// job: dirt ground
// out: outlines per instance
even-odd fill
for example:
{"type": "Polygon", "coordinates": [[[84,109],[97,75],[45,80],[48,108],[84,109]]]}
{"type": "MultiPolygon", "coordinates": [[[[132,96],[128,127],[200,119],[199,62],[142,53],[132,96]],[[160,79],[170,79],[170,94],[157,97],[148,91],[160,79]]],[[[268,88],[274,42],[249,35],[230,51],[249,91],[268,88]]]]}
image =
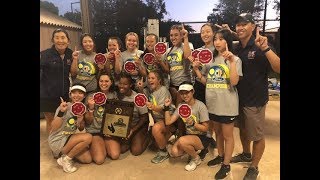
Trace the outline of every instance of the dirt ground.
{"type": "MultiPolygon", "coordinates": [[[[214,175],[220,168],[220,166],[212,168],[207,166],[207,162],[217,156],[217,149],[210,149],[209,153],[195,171],[189,172],[183,169],[187,162],[187,157],[179,158],[170,158],[159,164],[150,163],[156,152],[147,149],[141,156],[133,156],[129,151],[121,155],[119,160],[110,160],[108,157],[103,165],[97,165],[93,163],[89,164],[75,164],[79,169],[75,172],[70,174],[63,172],[52,155],[48,145],[45,120],[41,118],[40,123],[40,177],[42,180],[53,179],[85,179],[104,180],[108,179],[117,180],[159,180],[168,179],[199,180],[214,179],[214,175]]],[[[270,97],[266,112],[266,146],[264,154],[259,165],[259,180],[280,180],[280,103],[279,98],[271,99],[270,97]]],[[[231,174],[225,179],[242,180],[246,172],[248,164],[231,164],[231,174]]],[[[239,135],[239,131],[236,127],[234,130],[235,143],[234,154],[241,153],[242,151],[239,135]]]]}

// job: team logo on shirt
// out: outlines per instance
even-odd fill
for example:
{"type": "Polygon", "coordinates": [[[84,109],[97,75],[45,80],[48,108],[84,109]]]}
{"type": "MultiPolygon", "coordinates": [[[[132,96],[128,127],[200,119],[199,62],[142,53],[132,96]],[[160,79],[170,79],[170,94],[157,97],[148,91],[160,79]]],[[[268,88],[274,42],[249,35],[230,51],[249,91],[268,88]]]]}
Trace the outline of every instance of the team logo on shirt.
{"type": "Polygon", "coordinates": [[[256,51],[249,51],[247,57],[249,59],[254,59],[255,57],[256,51]]]}
{"type": "Polygon", "coordinates": [[[98,110],[94,112],[96,112],[95,115],[97,122],[102,122],[103,116],[103,115],[105,108],[102,106],[100,106],[96,109],[98,110]]]}
{"type": "Polygon", "coordinates": [[[78,67],[79,71],[82,76],[90,77],[91,75],[95,75],[96,72],[95,67],[93,64],[94,63],[83,61],[82,61],[78,63],[78,67]]]}
{"type": "Polygon", "coordinates": [[[228,82],[230,78],[229,69],[226,65],[220,64],[216,65],[215,65],[210,68],[207,77],[208,82],[206,86],[208,88],[227,88],[229,87],[228,82]]]}
{"type": "Polygon", "coordinates": [[[67,122],[67,127],[71,129],[72,130],[76,130],[77,128],[76,124],[76,120],[75,117],[72,117],[68,119],[67,122]]]}

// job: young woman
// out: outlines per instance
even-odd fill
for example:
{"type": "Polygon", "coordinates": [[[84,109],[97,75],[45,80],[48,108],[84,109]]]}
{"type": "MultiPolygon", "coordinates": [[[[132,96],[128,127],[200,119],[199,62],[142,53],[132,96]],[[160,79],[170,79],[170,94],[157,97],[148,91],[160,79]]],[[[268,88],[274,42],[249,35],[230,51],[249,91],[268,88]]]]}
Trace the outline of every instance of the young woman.
{"type": "MultiPolygon", "coordinates": [[[[139,107],[134,104],[134,109],[132,121],[130,124],[130,131],[126,139],[121,138],[112,136],[106,137],[105,141],[108,155],[109,155],[111,159],[118,159],[121,153],[123,153],[130,149],[131,153],[136,156],[142,154],[145,150],[149,142],[149,138],[147,138],[148,126],[148,111],[146,107],[139,107]]],[[[133,102],[134,98],[137,93],[131,89],[134,85],[131,76],[125,73],[121,73],[119,82],[118,87],[119,88],[118,99],[122,101],[133,102]]]]}
{"type": "Polygon", "coordinates": [[[71,105],[76,102],[80,102],[84,99],[86,91],[85,87],[80,84],[74,84],[70,89],[70,102],[66,102],[65,100],[61,98],[61,102],[59,107],[57,108],[55,116],[52,122],[52,128],[49,135],[48,140],[49,146],[51,149],[55,158],[58,158],[57,163],[62,166],[64,171],[68,173],[76,172],[77,168],[73,164],[72,158],[73,159],[75,158],[82,163],[91,163],[92,159],[88,147],[92,139],[92,135],[88,133],[75,133],[78,128],[81,132],[84,128],[84,116],[82,115],[74,116],[71,112],[71,105]]]}
{"type": "Polygon", "coordinates": [[[107,59],[106,66],[106,70],[114,82],[115,87],[117,87],[119,81],[119,77],[117,73],[115,71],[116,59],[120,60],[119,59],[121,58],[121,51],[123,46],[121,41],[119,37],[110,37],[107,42],[107,53],[105,54],[107,59]],[[117,55],[117,58],[116,57],[117,55]]]}
{"type": "Polygon", "coordinates": [[[67,100],[70,85],[69,74],[72,61],[72,50],[68,48],[70,41],[69,35],[66,30],[61,29],[57,29],[53,31],[51,41],[52,39],[53,46],[50,48],[41,52],[40,53],[40,112],[43,112],[46,120],[47,133],[49,133],[51,129],[51,123],[53,120],[55,111],[60,103],[60,97],[67,100]]]}
{"type": "Polygon", "coordinates": [[[122,52],[121,53],[121,57],[116,57],[115,72],[119,74],[121,72],[126,72],[124,69],[124,64],[128,61],[130,61],[134,62],[137,68],[128,74],[130,74],[134,80],[135,81],[139,79],[141,79],[141,77],[146,77],[147,73],[145,68],[142,62],[142,58],[141,56],[143,53],[143,51],[139,50],[139,38],[137,34],[133,32],[130,32],[126,35],[125,40],[126,50],[122,52]]]}
{"type": "MultiPolygon", "coordinates": [[[[90,151],[93,161],[97,164],[103,164],[105,160],[107,154],[106,147],[104,140],[104,137],[100,132],[102,124],[103,116],[105,110],[104,105],[98,105],[94,103],[93,97],[94,93],[90,93],[86,99],[86,103],[88,107],[88,111],[85,116],[86,127],[86,131],[92,135],[92,142],[90,146],[90,151]]],[[[117,94],[116,93],[113,89],[112,87],[113,83],[109,75],[105,72],[103,73],[102,73],[98,79],[98,87],[96,91],[94,92],[101,92],[105,94],[108,100],[117,98],[117,94]]]]}
{"type": "MultiPolygon", "coordinates": [[[[201,150],[209,144],[210,140],[206,135],[206,133],[208,130],[208,123],[209,119],[208,112],[206,105],[202,102],[198,100],[193,97],[194,93],[195,93],[192,84],[184,81],[179,87],[178,92],[184,102],[178,105],[184,104],[188,104],[191,108],[191,113],[190,117],[186,118],[181,118],[185,124],[186,128],[186,134],[178,139],[174,144],[172,148],[170,153],[173,157],[177,157],[182,155],[186,153],[191,156],[191,159],[187,165],[185,166],[185,170],[190,171],[194,171],[201,162],[200,156],[197,154],[197,150],[201,150]]],[[[178,107],[171,117],[170,113],[167,111],[165,111],[165,120],[166,125],[170,125],[176,121],[180,118],[178,107]]],[[[171,103],[171,99],[166,99],[165,104],[165,110],[171,103]]]]}
{"type": "Polygon", "coordinates": [[[99,68],[100,69],[104,67],[99,67],[95,64],[94,60],[95,54],[96,56],[94,39],[90,34],[86,33],[81,35],[80,39],[82,50],[79,51],[75,50],[72,55],[73,56],[73,60],[71,68],[71,74],[73,78],[73,83],[80,83],[85,85],[87,92],[88,93],[89,93],[95,90],[97,86],[97,80],[96,76],[99,68]]]}
{"type": "Polygon", "coordinates": [[[205,73],[201,74],[199,67],[200,62],[196,59],[193,63],[193,68],[201,83],[206,84],[206,104],[208,108],[210,120],[213,120],[214,127],[217,139],[217,146],[219,155],[214,159],[208,162],[208,166],[212,167],[221,164],[220,170],[216,173],[215,178],[218,179],[223,179],[228,175],[231,169],[229,165],[234,146],[233,130],[235,118],[238,116],[239,100],[237,90],[235,86],[239,80],[239,76],[242,76],[241,60],[231,52],[232,50],[232,35],[230,31],[226,29],[222,29],[217,31],[214,37],[214,43],[215,49],[213,53],[214,60],[205,65],[205,73]]]}
{"type": "Polygon", "coordinates": [[[158,71],[163,78],[164,81],[163,82],[166,87],[169,88],[169,79],[168,81],[169,66],[168,62],[161,59],[162,55],[157,53],[154,51],[154,47],[158,41],[158,36],[152,33],[148,34],[147,33],[145,40],[146,41],[145,46],[146,48],[141,56],[142,58],[147,53],[152,53],[155,57],[155,62],[151,65],[149,65],[144,62],[143,61],[145,68],[146,66],[147,73],[151,72],[152,71],[158,71]]]}
{"type": "MultiPolygon", "coordinates": [[[[151,71],[148,75],[148,87],[144,92],[149,100],[146,104],[150,112],[155,123],[152,128],[152,135],[156,143],[159,148],[159,150],[155,157],[150,161],[153,163],[160,163],[169,157],[166,147],[168,140],[174,131],[175,130],[174,125],[166,126],[164,120],[164,112],[163,110],[165,98],[171,98],[170,92],[168,90],[163,84],[163,79],[159,71],[151,71]]],[[[171,108],[171,114],[173,109],[171,108]]],[[[142,89],[142,86],[139,88],[142,89]]]]}

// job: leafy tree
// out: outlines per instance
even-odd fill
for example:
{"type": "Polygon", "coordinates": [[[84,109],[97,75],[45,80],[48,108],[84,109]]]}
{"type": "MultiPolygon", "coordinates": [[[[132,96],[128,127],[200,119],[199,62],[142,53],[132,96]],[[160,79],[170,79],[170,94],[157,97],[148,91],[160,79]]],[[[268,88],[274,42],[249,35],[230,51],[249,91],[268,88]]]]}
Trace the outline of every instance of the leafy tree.
{"type": "Polygon", "coordinates": [[[40,8],[43,8],[54,14],[59,15],[59,11],[58,7],[56,7],[53,3],[45,1],[40,1],[40,8]]]}
{"type": "Polygon", "coordinates": [[[279,19],[280,17],[280,0],[274,0],[273,2],[274,4],[273,9],[276,10],[276,13],[278,17],[276,18],[279,19]]]}
{"type": "Polygon", "coordinates": [[[78,10],[74,10],[76,11],[72,13],[73,12],[68,12],[63,15],[63,17],[81,26],[82,25],[81,16],[81,12],[78,11],[78,10]]]}
{"type": "Polygon", "coordinates": [[[146,0],[147,4],[146,3],[147,7],[147,11],[150,11],[151,13],[149,14],[148,12],[149,17],[148,15],[149,18],[153,18],[161,20],[163,20],[164,16],[165,15],[167,14],[166,7],[164,0],[146,0]],[[155,11],[153,12],[151,11],[155,11]]]}
{"type": "Polygon", "coordinates": [[[254,17],[259,17],[264,8],[263,3],[264,5],[264,0],[219,0],[219,3],[217,4],[213,10],[213,14],[212,12],[207,18],[208,21],[214,23],[220,24],[224,23],[228,24],[231,28],[231,29],[235,27],[234,19],[240,14],[245,12],[249,12],[253,14],[254,17]]]}

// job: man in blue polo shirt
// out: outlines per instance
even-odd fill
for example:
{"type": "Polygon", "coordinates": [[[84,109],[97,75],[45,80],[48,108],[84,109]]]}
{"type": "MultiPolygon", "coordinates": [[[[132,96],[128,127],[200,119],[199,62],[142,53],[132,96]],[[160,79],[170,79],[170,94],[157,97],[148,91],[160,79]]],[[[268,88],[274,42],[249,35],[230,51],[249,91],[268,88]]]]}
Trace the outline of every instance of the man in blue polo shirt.
{"type": "Polygon", "coordinates": [[[261,160],[265,147],[264,126],[266,105],[268,101],[268,73],[272,68],[275,72],[280,73],[280,58],[275,53],[275,52],[268,42],[267,37],[259,35],[259,29],[257,27],[256,36],[253,35],[253,32],[256,27],[253,17],[250,13],[241,13],[236,20],[236,32],[239,39],[239,43],[235,49],[235,53],[242,61],[242,66],[243,76],[240,80],[237,86],[239,97],[240,106],[239,115],[238,126],[240,130],[240,136],[243,152],[231,158],[231,163],[246,162],[251,163],[244,178],[246,180],[256,179],[259,173],[258,168],[259,161],[261,160]],[[250,151],[250,142],[253,141],[252,158],[250,151]]]}

